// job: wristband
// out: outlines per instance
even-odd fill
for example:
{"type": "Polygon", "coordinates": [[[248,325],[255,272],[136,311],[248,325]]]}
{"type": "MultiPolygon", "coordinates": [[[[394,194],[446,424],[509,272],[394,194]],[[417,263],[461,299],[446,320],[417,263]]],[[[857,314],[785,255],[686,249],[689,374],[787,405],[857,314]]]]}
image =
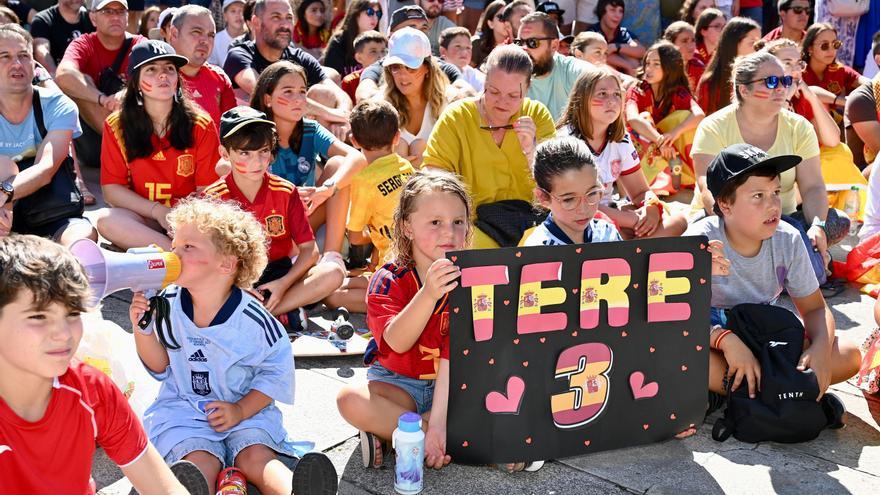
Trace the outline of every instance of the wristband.
{"type": "Polygon", "coordinates": [[[728,329],[725,329],[725,330],[721,332],[717,338],[715,340],[713,347],[718,350],[721,350],[720,346],[724,338],[729,335],[732,331],[728,329]]]}
{"type": "Polygon", "coordinates": [[[97,101],[97,103],[99,106],[103,106],[102,103],[102,99],[105,95],[103,93],[99,93],[97,101]]]}

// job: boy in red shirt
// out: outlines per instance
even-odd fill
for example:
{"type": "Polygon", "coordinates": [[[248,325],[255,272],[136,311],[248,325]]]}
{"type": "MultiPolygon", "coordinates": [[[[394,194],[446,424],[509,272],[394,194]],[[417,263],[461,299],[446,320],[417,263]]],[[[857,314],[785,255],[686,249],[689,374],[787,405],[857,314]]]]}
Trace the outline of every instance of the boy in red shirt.
{"type": "Polygon", "coordinates": [[[100,371],[84,363],[71,362],[83,333],[80,317],[89,296],[88,282],[81,266],[66,249],[48,240],[33,236],[12,235],[0,240],[0,325],[0,338],[5,343],[0,348],[0,477],[10,493],[83,495],[95,493],[96,487],[90,475],[96,443],[101,446],[141,494],[183,494],[191,493],[174,476],[186,481],[199,472],[192,463],[182,462],[168,468],[159,454],[148,441],[139,420],[113,382],[100,371]]]}
{"type": "Polygon", "coordinates": [[[277,142],[274,123],[262,112],[246,106],[238,106],[223,113],[220,122],[221,154],[232,166],[232,172],[206,188],[205,194],[219,199],[236,201],[247,211],[251,212],[262,225],[269,239],[269,263],[255,286],[265,297],[263,303],[267,309],[292,331],[305,330],[306,318],[302,307],[322,301],[340,287],[346,275],[344,265],[323,257],[319,263],[319,251],[298,191],[292,183],[268,172],[277,142]]]}

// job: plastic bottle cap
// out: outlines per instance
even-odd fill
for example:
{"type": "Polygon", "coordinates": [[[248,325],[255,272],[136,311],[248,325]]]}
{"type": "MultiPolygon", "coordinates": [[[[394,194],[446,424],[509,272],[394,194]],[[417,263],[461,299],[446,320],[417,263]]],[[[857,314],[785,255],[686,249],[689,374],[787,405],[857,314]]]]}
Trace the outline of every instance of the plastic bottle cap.
{"type": "Polygon", "coordinates": [[[416,432],[421,431],[421,416],[413,412],[406,412],[399,417],[398,424],[398,429],[403,432],[416,432]]]}

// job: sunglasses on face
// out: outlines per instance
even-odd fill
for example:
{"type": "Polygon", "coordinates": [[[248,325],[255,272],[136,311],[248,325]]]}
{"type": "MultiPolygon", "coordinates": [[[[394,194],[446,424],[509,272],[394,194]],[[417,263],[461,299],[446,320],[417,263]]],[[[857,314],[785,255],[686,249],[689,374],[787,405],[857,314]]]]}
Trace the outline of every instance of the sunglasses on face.
{"type": "Polygon", "coordinates": [[[552,37],[538,37],[534,38],[518,38],[513,40],[514,44],[518,46],[524,46],[530,49],[534,49],[538,47],[541,41],[546,40],[553,40],[558,38],[552,37]]]}
{"type": "Polygon", "coordinates": [[[793,80],[792,76],[785,76],[781,77],[777,76],[769,76],[762,79],[753,80],[748,82],[747,84],[751,84],[757,82],[763,82],[767,89],[776,89],[780,84],[785,88],[789,88],[793,84],[793,80]]]}
{"type": "Polygon", "coordinates": [[[839,49],[842,45],[842,42],[838,39],[831,41],[825,41],[819,44],[818,46],[820,50],[825,51],[829,50],[831,47],[835,50],[839,49]]]}
{"type": "Polygon", "coordinates": [[[811,9],[808,7],[796,6],[791,8],[787,10],[789,10],[797,15],[805,14],[809,15],[811,13],[811,9]]]}
{"type": "Polygon", "coordinates": [[[381,20],[383,14],[382,10],[378,9],[374,9],[373,7],[369,7],[366,11],[366,12],[369,17],[373,17],[373,16],[377,17],[377,19],[381,20]]]}

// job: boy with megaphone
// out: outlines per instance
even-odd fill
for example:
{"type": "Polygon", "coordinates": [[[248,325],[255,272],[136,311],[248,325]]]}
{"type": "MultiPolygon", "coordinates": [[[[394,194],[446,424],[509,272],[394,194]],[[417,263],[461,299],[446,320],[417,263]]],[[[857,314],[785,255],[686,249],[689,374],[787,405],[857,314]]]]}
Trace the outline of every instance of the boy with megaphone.
{"type": "Polygon", "coordinates": [[[176,204],[167,217],[173,235],[172,251],[180,260],[181,270],[176,282],[148,301],[141,292],[135,293],[129,314],[134,330],[137,353],[149,372],[162,383],[156,401],[144,412],[144,425],[151,441],[169,464],[183,459],[196,464],[206,480],[200,493],[207,493],[224,468],[235,467],[264,494],[336,494],[336,470],[325,454],[308,452],[314,445],[289,441],[276,400],[292,404],[294,397],[294,364],[291,344],[282,326],[248,290],[267,266],[266,233],[253,215],[233,203],[209,198],[188,198],[176,204]],[[276,458],[276,452],[299,458],[292,472],[276,458]]]}

